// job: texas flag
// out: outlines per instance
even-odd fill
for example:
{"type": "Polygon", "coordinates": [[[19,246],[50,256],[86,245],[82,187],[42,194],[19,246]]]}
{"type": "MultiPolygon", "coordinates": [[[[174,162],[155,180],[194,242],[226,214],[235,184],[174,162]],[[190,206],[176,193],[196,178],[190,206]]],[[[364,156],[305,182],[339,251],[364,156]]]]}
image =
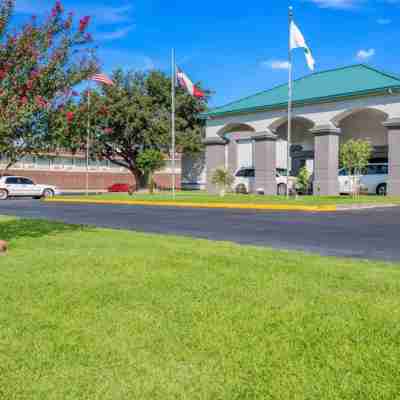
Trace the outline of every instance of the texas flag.
{"type": "Polygon", "coordinates": [[[177,68],[177,80],[179,84],[182,88],[186,89],[189,94],[197,98],[203,98],[205,97],[205,93],[193,83],[187,75],[178,67],[177,68]]]}

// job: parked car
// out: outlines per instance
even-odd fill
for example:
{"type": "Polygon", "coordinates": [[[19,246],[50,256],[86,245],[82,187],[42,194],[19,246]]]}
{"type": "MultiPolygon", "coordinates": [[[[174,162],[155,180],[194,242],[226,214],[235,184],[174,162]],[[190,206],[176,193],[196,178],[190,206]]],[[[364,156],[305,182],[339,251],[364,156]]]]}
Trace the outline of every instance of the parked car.
{"type": "MultiPolygon", "coordinates": [[[[387,162],[379,164],[369,164],[362,172],[360,176],[360,192],[368,194],[385,195],[387,194],[388,166],[387,162]]],[[[354,175],[352,175],[345,169],[341,169],[339,172],[339,190],[341,194],[349,194],[353,192],[355,182],[354,175]]]]}
{"type": "Polygon", "coordinates": [[[108,192],[113,193],[128,193],[131,191],[132,187],[131,185],[124,183],[116,183],[114,184],[108,188],[108,192]]]}
{"type": "MultiPolygon", "coordinates": [[[[257,192],[260,190],[255,187],[255,169],[242,167],[237,170],[234,175],[235,181],[234,179],[233,187],[236,193],[241,193],[245,194],[253,192],[257,192]]],[[[287,173],[285,169],[277,169],[276,172],[277,194],[280,195],[285,195],[287,191],[287,176],[286,178],[287,173]]],[[[296,179],[289,176],[289,189],[293,190],[295,186],[296,179]]]]}
{"type": "Polygon", "coordinates": [[[59,189],[55,186],[43,184],[38,184],[34,183],[31,179],[23,177],[15,176],[4,176],[0,178],[0,200],[5,200],[11,196],[40,198],[45,197],[52,197],[60,194],[59,189]]]}

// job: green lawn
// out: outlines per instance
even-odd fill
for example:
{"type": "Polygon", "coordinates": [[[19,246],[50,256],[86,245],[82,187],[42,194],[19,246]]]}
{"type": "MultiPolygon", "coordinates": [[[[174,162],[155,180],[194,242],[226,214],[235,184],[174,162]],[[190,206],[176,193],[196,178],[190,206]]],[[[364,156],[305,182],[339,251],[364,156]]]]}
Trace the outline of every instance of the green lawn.
{"type": "MultiPolygon", "coordinates": [[[[391,203],[400,204],[400,197],[364,196],[354,199],[350,196],[300,196],[296,199],[277,196],[243,195],[235,194],[229,194],[224,197],[216,195],[211,195],[205,192],[187,192],[183,191],[176,194],[175,201],[181,202],[204,203],[255,203],[259,204],[266,203],[273,203],[297,205],[336,205],[376,203],[391,203]]],[[[128,194],[110,193],[99,195],[91,195],[88,199],[95,200],[120,200],[124,201],[129,200],[164,201],[173,201],[172,193],[161,192],[152,195],[145,193],[137,193],[130,197],[128,194]]],[[[77,199],[87,199],[87,196],[61,196],[58,198],[77,199]]]]}
{"type": "Polygon", "coordinates": [[[399,397],[400,368],[400,265],[330,258],[223,243],[82,227],[35,221],[3,219],[0,223],[0,238],[10,241],[10,253],[0,259],[0,399],[46,400],[51,399],[151,400],[156,399],[238,399],[392,400],[399,397]]]}

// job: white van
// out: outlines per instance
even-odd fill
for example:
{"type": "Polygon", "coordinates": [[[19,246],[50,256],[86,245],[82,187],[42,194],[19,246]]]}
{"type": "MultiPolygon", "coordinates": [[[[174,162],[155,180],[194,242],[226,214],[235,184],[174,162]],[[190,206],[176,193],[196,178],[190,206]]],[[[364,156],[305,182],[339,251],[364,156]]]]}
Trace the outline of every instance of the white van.
{"type": "MultiPolygon", "coordinates": [[[[360,176],[360,192],[366,194],[387,195],[388,166],[387,162],[378,164],[369,164],[362,172],[360,176]]],[[[339,190],[341,194],[349,194],[353,193],[353,189],[355,182],[354,175],[349,174],[345,168],[339,170],[339,190]]]]}
{"type": "MultiPolygon", "coordinates": [[[[250,167],[241,167],[236,171],[234,175],[235,179],[233,184],[233,188],[236,193],[247,193],[256,192],[258,188],[255,188],[255,169],[250,167]]],[[[276,172],[277,194],[280,195],[286,195],[286,169],[277,169],[276,172]]],[[[293,189],[295,182],[295,178],[289,177],[289,189],[293,189]]]]}

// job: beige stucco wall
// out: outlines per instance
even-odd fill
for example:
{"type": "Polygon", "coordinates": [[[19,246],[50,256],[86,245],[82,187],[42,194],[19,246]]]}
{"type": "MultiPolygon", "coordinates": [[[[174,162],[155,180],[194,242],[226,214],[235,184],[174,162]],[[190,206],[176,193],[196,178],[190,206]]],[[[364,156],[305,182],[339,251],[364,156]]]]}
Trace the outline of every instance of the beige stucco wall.
{"type": "Polygon", "coordinates": [[[345,118],[338,124],[341,130],[340,141],[345,142],[351,138],[356,139],[366,139],[370,141],[373,146],[387,146],[388,140],[387,130],[382,123],[386,120],[386,115],[369,110],[367,111],[362,111],[358,113],[352,114],[345,118]]]}
{"type": "MultiPolygon", "coordinates": [[[[328,103],[298,107],[294,109],[293,117],[298,117],[305,118],[313,122],[315,125],[340,124],[340,120],[355,111],[367,108],[373,108],[384,113],[390,118],[395,118],[400,116],[400,95],[388,95],[382,96],[374,96],[337,102],[328,103]]],[[[250,128],[257,132],[264,131],[268,129],[274,129],[285,123],[287,116],[287,109],[260,112],[255,112],[247,114],[234,115],[209,119],[207,122],[206,134],[207,138],[216,137],[229,125],[245,124],[250,128]]]]}

